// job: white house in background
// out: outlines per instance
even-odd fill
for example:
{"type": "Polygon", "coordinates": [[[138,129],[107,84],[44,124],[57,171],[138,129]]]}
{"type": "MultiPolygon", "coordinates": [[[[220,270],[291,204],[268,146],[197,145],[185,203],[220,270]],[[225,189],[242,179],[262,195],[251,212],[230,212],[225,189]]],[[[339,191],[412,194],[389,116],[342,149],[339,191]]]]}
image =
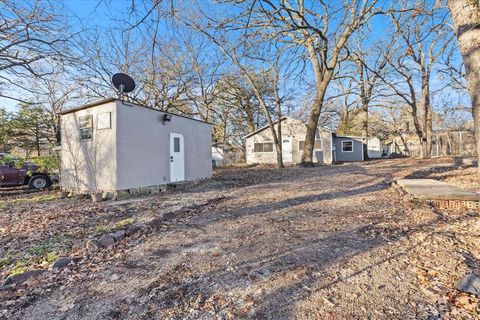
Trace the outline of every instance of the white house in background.
{"type": "Polygon", "coordinates": [[[110,98],[61,112],[61,188],[78,192],[93,192],[97,191],[108,192],[125,191],[137,192],[139,188],[157,187],[170,183],[208,178],[212,176],[211,124],[198,120],[165,112],[113,98],[110,98]]]}
{"type": "MultiPolygon", "coordinates": [[[[306,132],[306,124],[299,120],[288,117],[281,118],[282,140],[282,154],[284,163],[289,164],[293,164],[300,163],[303,149],[306,132]]],[[[276,153],[271,132],[269,126],[265,126],[251,133],[244,137],[246,150],[246,160],[247,164],[267,163],[276,163],[276,153]]],[[[333,148],[333,132],[329,130],[319,127],[317,130],[314,148],[314,157],[313,161],[318,163],[329,164],[333,162],[332,152],[333,148]]]]}
{"type": "MultiPolygon", "coordinates": [[[[327,164],[347,162],[358,162],[364,160],[363,147],[364,143],[364,139],[360,137],[338,135],[327,129],[318,127],[315,140],[313,156],[313,162],[323,164],[327,164]]],[[[281,118],[282,140],[282,154],[284,163],[289,164],[296,164],[301,162],[306,132],[306,124],[299,120],[288,117],[281,118]]],[[[267,125],[244,137],[246,150],[246,160],[247,164],[257,164],[264,163],[272,164],[276,163],[276,152],[271,132],[267,125]]]]}

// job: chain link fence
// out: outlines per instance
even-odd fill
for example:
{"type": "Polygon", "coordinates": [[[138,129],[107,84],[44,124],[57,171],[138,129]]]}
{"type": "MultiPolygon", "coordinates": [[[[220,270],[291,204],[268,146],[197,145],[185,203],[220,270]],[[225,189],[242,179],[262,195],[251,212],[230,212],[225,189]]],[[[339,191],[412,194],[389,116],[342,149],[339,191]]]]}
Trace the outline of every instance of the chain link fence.
{"type": "MultiPolygon", "coordinates": [[[[454,156],[467,158],[476,156],[476,142],[474,132],[465,130],[467,131],[445,131],[432,133],[432,145],[431,154],[433,157],[454,156]]],[[[397,156],[417,157],[420,156],[420,143],[418,137],[413,134],[403,134],[394,138],[391,147],[392,155],[397,156]]]]}

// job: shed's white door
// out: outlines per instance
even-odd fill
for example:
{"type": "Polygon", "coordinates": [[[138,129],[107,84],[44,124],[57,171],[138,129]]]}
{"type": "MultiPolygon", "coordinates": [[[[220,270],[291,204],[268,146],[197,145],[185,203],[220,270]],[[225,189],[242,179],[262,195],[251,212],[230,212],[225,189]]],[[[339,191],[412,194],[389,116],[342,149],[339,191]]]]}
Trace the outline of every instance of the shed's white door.
{"type": "Polygon", "coordinates": [[[184,147],[184,138],[182,134],[174,133],[170,133],[170,181],[173,182],[181,181],[185,180],[185,163],[184,158],[185,160],[184,147]]]}
{"type": "Polygon", "coordinates": [[[283,139],[282,142],[282,154],[283,162],[292,162],[292,141],[289,139],[283,139]]]}

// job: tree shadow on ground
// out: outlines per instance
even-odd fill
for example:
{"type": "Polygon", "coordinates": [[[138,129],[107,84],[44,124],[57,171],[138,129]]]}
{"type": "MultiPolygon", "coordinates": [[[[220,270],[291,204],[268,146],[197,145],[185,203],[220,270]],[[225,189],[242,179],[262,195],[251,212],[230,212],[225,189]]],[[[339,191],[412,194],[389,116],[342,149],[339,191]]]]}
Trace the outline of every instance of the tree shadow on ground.
{"type": "MultiPolygon", "coordinates": [[[[332,265],[348,261],[363,253],[370,251],[387,243],[391,244],[401,237],[408,237],[418,232],[423,231],[434,234],[438,225],[446,223],[444,217],[440,215],[435,219],[427,223],[419,224],[406,231],[400,228],[391,230],[395,237],[386,239],[381,238],[369,239],[364,232],[364,226],[340,231],[324,236],[320,234],[295,245],[291,245],[277,253],[265,254],[240,261],[228,267],[222,267],[206,272],[201,272],[183,279],[172,287],[164,284],[149,292],[153,302],[167,308],[173,306],[178,298],[187,301],[199,294],[204,297],[209,297],[219,292],[225,293],[233,289],[246,290],[253,285],[271,280],[275,282],[283,277],[288,280],[295,279],[284,286],[278,286],[257,298],[255,318],[286,319],[291,319],[295,317],[295,304],[307,298],[313,293],[308,288],[315,287],[316,291],[326,289],[345,281],[380,265],[406,255],[416,247],[411,247],[376,261],[344,277],[337,277],[327,282],[318,274],[324,274],[332,265]],[[179,297],[171,294],[179,291],[183,293],[179,297]],[[299,271],[300,277],[295,276],[299,271]]],[[[477,214],[461,216],[454,219],[449,219],[450,224],[478,218],[477,214]]],[[[279,241],[275,237],[270,241],[279,241]]]]}
{"type": "Polygon", "coordinates": [[[441,180],[445,178],[445,175],[439,176],[437,175],[441,174],[445,174],[445,173],[459,169],[461,166],[457,164],[453,164],[449,165],[437,166],[421,169],[413,172],[405,177],[405,179],[430,179],[441,180]]]}
{"type": "MultiPolygon", "coordinates": [[[[294,224],[303,218],[315,218],[299,212],[298,206],[335,199],[343,199],[372,192],[384,192],[389,186],[384,178],[372,183],[373,179],[364,179],[360,186],[353,181],[347,186],[337,186],[338,191],[324,192],[314,189],[311,184],[304,186],[312,193],[286,199],[238,208],[227,212],[221,207],[212,209],[207,216],[201,217],[194,215],[184,218],[177,226],[177,231],[196,230],[202,226],[204,235],[191,239],[187,246],[179,240],[175,243],[152,249],[151,256],[156,258],[135,265],[135,275],[141,277],[147,275],[152,284],[146,287],[134,277],[124,284],[135,291],[135,301],[147,301],[149,305],[154,305],[156,309],[147,311],[146,304],[138,305],[129,303],[130,311],[140,319],[150,319],[166,308],[184,308],[186,313],[192,307],[188,304],[200,295],[201,303],[205,303],[205,299],[217,293],[225,294],[231,290],[238,289],[245,293],[257,284],[272,283],[271,289],[258,295],[255,318],[290,319],[295,317],[296,304],[313,294],[308,288],[314,287],[318,290],[327,289],[347,279],[407,253],[407,251],[397,252],[385,258],[379,257],[375,262],[356,271],[342,278],[322,278],[321,274],[336,272],[333,265],[352,260],[359,255],[369,252],[384,245],[395,243],[401,237],[407,237],[424,229],[432,233],[438,224],[446,221],[441,214],[428,223],[418,223],[406,231],[402,228],[393,226],[387,232],[387,237],[370,237],[365,231],[378,227],[372,218],[367,224],[356,220],[353,214],[351,224],[341,224],[337,229],[325,230],[321,225],[308,230],[293,230],[289,236],[285,236],[280,227],[269,233],[259,236],[254,233],[259,224],[268,222],[271,216],[292,219],[294,224]],[[203,271],[194,264],[189,271],[187,267],[193,261],[201,261],[203,253],[191,251],[182,257],[182,250],[209,245],[224,245],[222,263],[203,271]],[[157,268],[174,254],[180,257],[181,262],[166,270],[157,268]],[[233,223],[243,217],[253,218],[260,217],[256,222],[242,226],[240,231],[233,223]],[[230,223],[232,227],[221,234],[215,232],[218,225],[230,223]],[[284,278],[288,280],[284,285],[274,284],[284,278]],[[244,241],[244,245],[234,246],[236,241],[244,241]],[[223,263],[231,257],[231,263],[223,263]],[[277,215],[280,210],[284,210],[281,216],[277,215]],[[150,272],[159,272],[158,276],[150,272]]],[[[106,294],[100,296],[87,297],[82,302],[86,310],[94,311],[97,302],[111,297],[106,294]]],[[[356,172],[366,175],[372,173],[360,166],[356,172]]],[[[208,310],[203,310],[197,317],[208,316],[208,310]]],[[[122,304],[113,292],[112,301],[122,304]]],[[[305,180],[308,175],[290,177],[305,180]]],[[[372,175],[377,178],[381,177],[381,173],[377,172],[372,175]]],[[[470,219],[469,215],[457,219],[470,219]]],[[[132,259],[140,260],[136,255],[132,255],[132,259]]],[[[315,188],[323,188],[313,182],[315,188]]],[[[378,219],[382,222],[381,215],[377,215],[378,219]]],[[[345,212],[337,212],[339,217],[345,212]]],[[[309,219],[302,221],[309,224],[309,219]]]]}
{"type": "Polygon", "coordinates": [[[303,181],[309,178],[317,178],[320,176],[328,177],[329,176],[342,174],[353,171],[359,174],[366,173],[366,169],[361,164],[353,163],[343,165],[317,166],[309,168],[294,166],[281,169],[272,167],[250,168],[233,168],[225,169],[215,175],[210,182],[186,191],[189,192],[195,192],[200,189],[204,191],[214,190],[219,186],[215,183],[219,183],[227,187],[240,187],[253,186],[280,181],[288,181],[292,182],[303,181]]]}

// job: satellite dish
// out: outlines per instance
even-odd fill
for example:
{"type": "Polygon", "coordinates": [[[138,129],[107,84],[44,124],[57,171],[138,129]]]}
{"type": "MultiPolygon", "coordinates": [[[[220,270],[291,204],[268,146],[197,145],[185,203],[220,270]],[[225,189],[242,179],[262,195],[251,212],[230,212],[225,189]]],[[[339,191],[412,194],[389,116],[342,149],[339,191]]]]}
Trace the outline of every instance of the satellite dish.
{"type": "Polygon", "coordinates": [[[135,83],[133,79],[129,76],[127,74],[121,73],[117,73],[112,76],[112,82],[115,88],[119,91],[120,95],[131,92],[135,89],[135,83]]]}

